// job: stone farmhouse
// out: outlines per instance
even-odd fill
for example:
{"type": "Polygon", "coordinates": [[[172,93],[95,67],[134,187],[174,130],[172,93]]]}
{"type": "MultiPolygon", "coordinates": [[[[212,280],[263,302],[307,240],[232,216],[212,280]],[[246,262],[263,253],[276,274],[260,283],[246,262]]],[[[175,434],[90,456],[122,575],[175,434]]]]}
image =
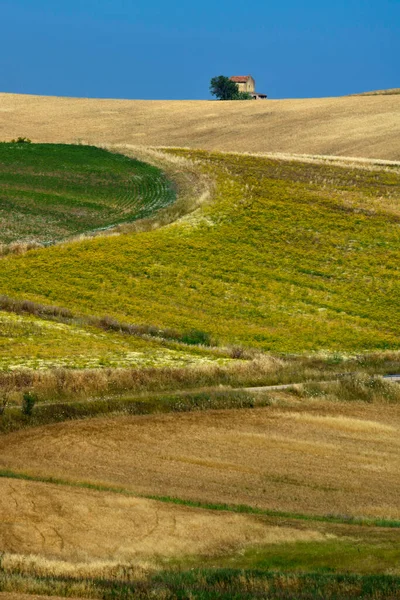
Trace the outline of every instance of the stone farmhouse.
{"type": "Polygon", "coordinates": [[[256,87],[254,78],[250,75],[245,76],[233,76],[229,79],[234,82],[238,85],[239,92],[244,92],[248,93],[255,99],[266,99],[268,95],[256,92],[256,87]]]}

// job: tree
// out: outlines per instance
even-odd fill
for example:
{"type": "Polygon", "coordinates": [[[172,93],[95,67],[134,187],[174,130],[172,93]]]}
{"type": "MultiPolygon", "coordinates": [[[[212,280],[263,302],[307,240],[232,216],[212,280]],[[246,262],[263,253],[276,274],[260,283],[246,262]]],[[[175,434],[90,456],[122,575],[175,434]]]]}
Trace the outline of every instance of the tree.
{"type": "Polygon", "coordinates": [[[232,99],[239,100],[253,100],[253,98],[249,92],[243,92],[239,91],[236,97],[232,99]]]}
{"type": "Polygon", "coordinates": [[[236,83],[232,81],[227,77],[220,75],[211,79],[210,84],[210,90],[211,94],[215,96],[220,100],[232,100],[236,99],[239,93],[239,89],[236,83]]]}

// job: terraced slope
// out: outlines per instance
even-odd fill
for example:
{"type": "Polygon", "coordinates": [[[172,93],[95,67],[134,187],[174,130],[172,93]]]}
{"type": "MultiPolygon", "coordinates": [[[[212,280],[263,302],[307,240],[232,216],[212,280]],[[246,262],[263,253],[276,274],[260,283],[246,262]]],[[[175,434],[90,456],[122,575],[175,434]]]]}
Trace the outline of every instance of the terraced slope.
{"type": "Polygon", "coordinates": [[[214,154],[197,151],[174,151],[174,155],[189,156],[198,161],[197,167],[217,180],[214,200],[189,217],[163,228],[145,233],[93,240],[31,252],[21,257],[7,257],[1,261],[0,291],[12,297],[65,306],[76,312],[98,315],[110,314],[123,321],[175,328],[180,331],[200,330],[220,343],[237,344],[284,352],[297,352],[319,350],[350,352],[399,347],[400,314],[397,308],[400,295],[400,238],[399,231],[400,173],[394,168],[358,168],[274,160],[251,156],[214,154]]]}
{"type": "Polygon", "coordinates": [[[77,143],[80,139],[92,144],[119,143],[159,146],[181,146],[223,151],[277,152],[350,156],[400,160],[400,95],[390,95],[305,99],[269,100],[261,102],[175,101],[158,101],[83,99],[10,94],[0,94],[0,139],[9,140],[23,134],[38,142],[77,143]]]}
{"type": "Polygon", "coordinates": [[[170,183],[159,169],[138,161],[94,147],[61,145],[0,143],[0,243],[23,242],[52,242],[74,235],[146,217],[175,201],[175,193],[170,183]]]}

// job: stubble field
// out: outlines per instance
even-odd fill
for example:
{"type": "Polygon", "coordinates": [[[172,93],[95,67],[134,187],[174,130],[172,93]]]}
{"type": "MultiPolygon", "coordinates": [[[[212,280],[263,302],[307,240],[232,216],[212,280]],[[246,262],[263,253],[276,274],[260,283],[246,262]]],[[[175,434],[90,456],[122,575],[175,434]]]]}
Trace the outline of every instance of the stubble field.
{"type": "Polygon", "coordinates": [[[87,481],[124,488],[138,494],[175,497],[207,503],[244,504],[271,510],[314,515],[345,515],[352,517],[400,519],[400,481],[398,473],[400,412],[397,405],[340,404],[331,402],[290,402],[290,398],[281,406],[235,411],[230,410],[156,416],[104,418],[61,424],[10,434],[0,442],[0,467],[44,477],[65,478],[72,481],[87,481]]]}
{"type": "Polygon", "coordinates": [[[23,134],[38,142],[107,144],[118,143],[148,146],[179,146],[224,151],[253,152],[281,152],[303,154],[336,155],[400,160],[400,125],[399,121],[400,95],[384,95],[331,98],[220,102],[214,101],[159,101],[82,99],[5,94],[0,94],[0,139],[9,140],[23,134]]]}

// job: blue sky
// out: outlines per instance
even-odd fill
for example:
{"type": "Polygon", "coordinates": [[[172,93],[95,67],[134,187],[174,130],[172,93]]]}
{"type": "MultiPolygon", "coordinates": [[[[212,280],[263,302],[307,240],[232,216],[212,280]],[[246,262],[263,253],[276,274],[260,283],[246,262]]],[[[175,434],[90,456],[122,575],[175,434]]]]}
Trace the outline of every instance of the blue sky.
{"type": "Polygon", "coordinates": [[[400,86],[400,0],[228,0],[176,0],[172,2],[151,0],[0,0],[0,91],[7,92],[89,97],[160,99],[209,99],[209,80],[213,75],[253,74],[257,83],[257,89],[272,98],[320,97],[346,94],[369,90],[400,86]]]}

